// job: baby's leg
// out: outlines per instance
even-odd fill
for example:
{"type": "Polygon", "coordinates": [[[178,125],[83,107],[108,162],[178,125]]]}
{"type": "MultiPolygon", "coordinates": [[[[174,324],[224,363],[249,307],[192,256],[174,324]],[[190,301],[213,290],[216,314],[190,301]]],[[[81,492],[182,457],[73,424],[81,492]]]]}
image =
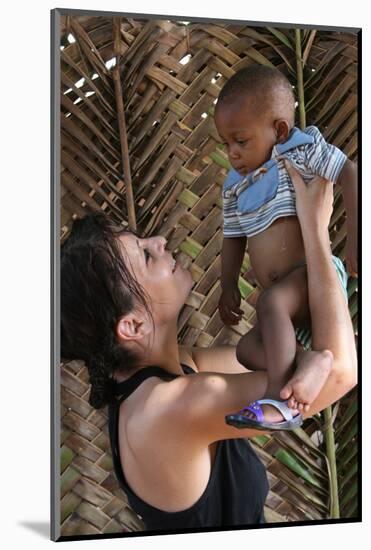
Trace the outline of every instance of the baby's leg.
{"type": "Polygon", "coordinates": [[[257,305],[257,311],[265,352],[269,381],[266,396],[275,398],[290,399],[290,405],[301,410],[315,399],[322,388],[329,374],[332,362],[326,361],[301,361],[300,354],[296,357],[296,339],[294,326],[309,326],[309,308],[308,303],[306,267],[301,267],[294,270],[265,292],[257,305]],[[302,364],[300,369],[293,375],[294,365],[300,360],[302,364]]]}
{"type": "Polygon", "coordinates": [[[266,396],[272,398],[279,399],[281,390],[291,377],[294,369],[296,352],[296,337],[293,323],[305,323],[309,312],[307,296],[306,267],[299,267],[288,274],[261,294],[258,300],[256,309],[265,353],[266,365],[268,372],[268,384],[266,396]]]}
{"type": "Polygon", "coordinates": [[[241,338],[237,345],[236,352],[237,360],[249,370],[266,370],[266,366],[265,353],[260,330],[257,323],[252,329],[241,338]]]}

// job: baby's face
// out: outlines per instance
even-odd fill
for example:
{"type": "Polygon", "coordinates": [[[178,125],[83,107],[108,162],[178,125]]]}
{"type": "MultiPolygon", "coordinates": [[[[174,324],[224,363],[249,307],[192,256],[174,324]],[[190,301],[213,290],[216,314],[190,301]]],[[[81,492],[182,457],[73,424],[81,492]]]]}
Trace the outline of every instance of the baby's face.
{"type": "Polygon", "coordinates": [[[251,112],[247,101],[238,100],[234,103],[220,106],[216,108],[215,117],[215,121],[216,127],[221,138],[227,149],[228,156],[231,164],[236,171],[243,175],[255,170],[270,159],[273,147],[277,141],[273,120],[271,122],[268,115],[260,116],[255,113],[251,112]]]}

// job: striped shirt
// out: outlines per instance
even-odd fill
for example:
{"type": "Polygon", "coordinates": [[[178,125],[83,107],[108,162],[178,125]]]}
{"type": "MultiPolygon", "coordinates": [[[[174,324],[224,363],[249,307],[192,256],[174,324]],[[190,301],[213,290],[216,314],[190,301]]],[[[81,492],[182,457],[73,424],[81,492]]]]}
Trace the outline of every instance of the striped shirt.
{"type": "Polygon", "coordinates": [[[309,126],[304,131],[294,128],[286,142],[273,147],[271,159],[257,170],[243,177],[233,169],[229,171],[223,186],[223,207],[224,225],[223,232],[225,237],[253,236],[265,230],[277,219],[281,217],[296,215],[295,198],[295,193],[293,185],[282,160],[276,160],[277,156],[286,157],[302,176],[306,183],[310,182],[315,175],[319,175],[335,183],[347,159],[346,155],[333,145],[327,143],[316,126],[309,126]]]}

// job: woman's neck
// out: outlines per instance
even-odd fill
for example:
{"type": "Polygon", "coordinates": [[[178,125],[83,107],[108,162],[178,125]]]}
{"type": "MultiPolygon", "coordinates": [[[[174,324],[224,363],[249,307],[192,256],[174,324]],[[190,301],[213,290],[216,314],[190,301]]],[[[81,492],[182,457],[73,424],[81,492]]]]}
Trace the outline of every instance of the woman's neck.
{"type": "MultiPolygon", "coordinates": [[[[139,349],[139,355],[143,358],[139,362],[137,368],[130,371],[130,376],[135,372],[149,366],[158,366],[173,374],[182,375],[183,371],[180,364],[179,351],[179,346],[177,338],[177,325],[171,326],[156,327],[155,335],[150,337],[143,349],[139,349]]],[[[118,382],[123,381],[128,378],[128,375],[116,373],[114,377],[118,382]]],[[[138,350],[132,350],[135,352],[138,350]]]]}
{"type": "Polygon", "coordinates": [[[184,374],[180,365],[179,352],[179,347],[177,335],[177,327],[175,323],[174,325],[160,327],[156,327],[155,335],[152,342],[150,342],[147,348],[147,352],[143,366],[156,365],[174,374],[184,374]]]}

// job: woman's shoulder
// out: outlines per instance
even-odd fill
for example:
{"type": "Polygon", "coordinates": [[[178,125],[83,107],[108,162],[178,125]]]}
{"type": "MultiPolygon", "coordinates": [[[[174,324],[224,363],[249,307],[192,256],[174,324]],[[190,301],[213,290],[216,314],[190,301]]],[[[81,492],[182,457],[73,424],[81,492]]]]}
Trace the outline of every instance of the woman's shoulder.
{"type": "Polygon", "coordinates": [[[190,367],[197,372],[213,372],[229,374],[247,373],[247,369],[240,364],[236,357],[236,347],[231,345],[215,346],[216,347],[205,348],[179,345],[179,355],[181,363],[190,367]]]}
{"type": "Polygon", "coordinates": [[[194,370],[195,374],[176,376],[173,380],[165,381],[155,377],[145,381],[132,397],[125,403],[126,409],[122,414],[127,435],[136,449],[155,445],[166,446],[169,440],[180,448],[195,449],[205,448],[216,441],[251,436],[250,431],[246,430],[242,436],[239,431],[225,423],[225,415],[241,408],[250,395],[255,399],[262,394],[262,387],[266,385],[260,374],[250,373],[236,361],[235,346],[220,346],[211,348],[180,348],[180,361],[194,370]],[[242,376],[233,376],[238,373],[242,376]]]}

